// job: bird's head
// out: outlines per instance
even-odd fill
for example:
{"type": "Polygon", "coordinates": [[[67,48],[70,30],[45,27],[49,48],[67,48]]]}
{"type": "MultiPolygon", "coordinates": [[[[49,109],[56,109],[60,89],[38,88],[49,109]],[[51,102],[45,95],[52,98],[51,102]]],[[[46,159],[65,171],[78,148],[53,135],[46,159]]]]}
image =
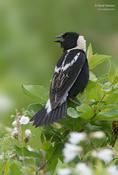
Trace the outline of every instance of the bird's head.
{"type": "Polygon", "coordinates": [[[60,46],[65,50],[63,51],[68,50],[74,48],[76,48],[86,51],[86,41],[83,36],[82,36],[75,32],[67,32],[63,34],[56,37],[58,39],[54,42],[58,42],[62,45],[60,46]]]}

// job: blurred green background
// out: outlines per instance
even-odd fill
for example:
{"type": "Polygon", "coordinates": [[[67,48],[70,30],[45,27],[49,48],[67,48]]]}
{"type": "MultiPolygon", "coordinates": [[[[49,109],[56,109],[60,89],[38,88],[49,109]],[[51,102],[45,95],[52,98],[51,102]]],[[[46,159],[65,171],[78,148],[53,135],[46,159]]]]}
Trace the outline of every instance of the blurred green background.
{"type": "MultiPolygon", "coordinates": [[[[75,31],[85,35],[88,45],[91,41],[95,52],[102,54],[107,54],[112,56],[112,61],[118,66],[118,13],[117,9],[118,1],[114,0],[107,1],[93,0],[25,0],[0,0],[0,121],[5,122],[8,120],[11,113],[14,113],[15,109],[26,108],[28,104],[29,104],[35,101],[31,98],[26,96],[23,92],[22,88],[22,84],[40,84],[45,86],[49,85],[54,66],[57,60],[61,53],[61,49],[53,41],[55,36],[61,33],[68,31],[75,31]],[[98,9],[99,4],[114,4],[114,10],[102,10],[98,9]]],[[[102,70],[99,67],[98,74],[102,70]]]]}

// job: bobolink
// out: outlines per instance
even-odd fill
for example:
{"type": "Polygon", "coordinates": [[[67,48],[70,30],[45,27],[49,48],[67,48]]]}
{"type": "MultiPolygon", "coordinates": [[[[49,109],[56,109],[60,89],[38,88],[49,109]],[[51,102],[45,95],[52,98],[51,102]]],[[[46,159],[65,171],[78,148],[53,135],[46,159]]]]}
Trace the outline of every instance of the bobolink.
{"type": "Polygon", "coordinates": [[[35,114],[31,120],[32,121],[34,126],[37,127],[41,125],[45,125],[50,124],[59,120],[66,116],[67,112],[67,102],[69,99],[74,97],[79,93],[83,92],[83,91],[87,85],[89,78],[89,70],[88,63],[86,55],[86,41],[83,36],[82,36],[75,32],[67,32],[63,34],[58,36],[57,35],[57,40],[54,42],[59,42],[61,46],[63,49],[63,53],[57,64],[55,68],[50,87],[49,98],[45,106],[39,111],[35,114]]]}

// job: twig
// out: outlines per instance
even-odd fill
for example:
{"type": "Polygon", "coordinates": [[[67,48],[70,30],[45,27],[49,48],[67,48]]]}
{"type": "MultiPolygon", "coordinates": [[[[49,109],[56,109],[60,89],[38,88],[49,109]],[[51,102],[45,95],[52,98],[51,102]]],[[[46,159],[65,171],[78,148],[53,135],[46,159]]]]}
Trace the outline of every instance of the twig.
{"type": "Polygon", "coordinates": [[[80,103],[70,97],[69,96],[69,100],[73,103],[79,106],[80,106],[80,103]]]}

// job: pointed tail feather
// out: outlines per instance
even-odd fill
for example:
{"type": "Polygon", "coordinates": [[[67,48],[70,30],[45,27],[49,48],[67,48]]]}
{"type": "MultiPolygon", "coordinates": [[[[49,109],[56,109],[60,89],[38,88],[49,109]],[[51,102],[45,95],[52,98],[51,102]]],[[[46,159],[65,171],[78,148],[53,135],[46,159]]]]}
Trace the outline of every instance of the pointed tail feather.
{"type": "Polygon", "coordinates": [[[37,127],[43,125],[47,125],[57,121],[61,119],[65,116],[66,116],[67,112],[67,102],[64,102],[64,103],[52,110],[51,112],[47,113],[47,110],[45,106],[39,111],[35,114],[31,120],[32,121],[34,126],[37,127]]]}

